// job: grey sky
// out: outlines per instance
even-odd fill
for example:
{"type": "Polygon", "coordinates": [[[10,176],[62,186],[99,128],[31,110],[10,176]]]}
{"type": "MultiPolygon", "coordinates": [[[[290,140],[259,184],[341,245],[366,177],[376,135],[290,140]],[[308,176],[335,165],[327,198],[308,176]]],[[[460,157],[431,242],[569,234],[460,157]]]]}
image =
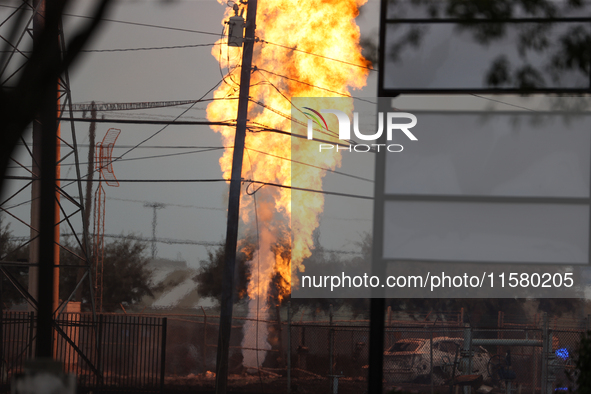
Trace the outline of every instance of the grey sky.
{"type": "MultiPolygon", "coordinates": [[[[221,79],[218,62],[211,54],[211,46],[189,48],[85,53],[70,74],[73,103],[103,102],[133,102],[199,99],[221,79]]],[[[227,187],[225,183],[123,183],[117,188],[105,186],[106,196],[105,234],[132,234],[151,237],[152,210],[144,207],[143,203],[123,200],[151,201],[172,204],[158,211],[157,237],[219,243],[225,236],[225,210],[227,206],[227,187]]],[[[212,35],[106,21],[87,49],[107,50],[179,46],[214,43],[221,33],[224,6],[212,0],[166,2],[154,1],[115,1],[109,19],[129,22],[216,33],[212,35]]],[[[126,154],[124,159],[113,164],[115,176],[120,179],[220,179],[221,173],[218,162],[222,151],[218,150],[158,158],[144,158],[148,156],[175,154],[196,151],[203,147],[222,147],[220,136],[205,126],[169,126],[138,148],[126,154]],[[188,146],[184,149],[145,148],[155,146],[188,146]]],[[[117,157],[139,142],[160,130],[164,126],[99,123],[97,127],[97,143],[110,127],[122,129],[113,156],[117,157]]],[[[207,256],[205,246],[158,244],[158,256],[171,259],[181,257],[194,267],[207,256]]],[[[172,120],[188,107],[106,113],[106,117],[132,119],[159,119],[172,120]]],[[[358,21],[364,34],[377,34],[379,0],[370,0],[358,21]]],[[[88,123],[76,123],[81,162],[87,162],[88,123]]],[[[187,120],[204,120],[206,103],[196,105],[181,118],[187,120]]],[[[372,74],[366,88],[355,95],[370,97],[376,95],[376,77],[372,74]]],[[[89,1],[76,1],[76,6],[67,13],[74,15],[88,15],[89,1]]],[[[65,20],[66,39],[76,25],[87,20],[69,15],[65,20]]],[[[337,209],[328,217],[359,218],[355,211],[337,209]]],[[[11,221],[14,235],[27,236],[29,231],[21,223],[11,221]]],[[[327,248],[340,248],[350,240],[326,238],[327,248]]],[[[28,221],[30,206],[24,205],[12,212],[28,221]]],[[[64,178],[76,177],[73,168],[64,165],[61,172],[64,178]]],[[[22,186],[22,182],[11,182],[3,196],[22,186]]],[[[63,125],[61,134],[69,140],[69,126],[63,125]]],[[[368,221],[361,228],[352,232],[350,236],[369,229],[368,221]]],[[[12,10],[0,8],[0,19],[12,10]]],[[[371,167],[365,169],[365,176],[373,177],[371,167]]],[[[13,203],[28,200],[28,192],[13,203]]],[[[366,181],[367,193],[371,194],[373,186],[366,181]]],[[[17,156],[24,161],[30,160],[22,152],[17,156]]],[[[69,186],[68,191],[77,196],[74,186],[69,186]]],[[[237,114],[228,114],[228,119],[234,119],[237,114]]],[[[371,210],[361,215],[366,219],[371,210]]],[[[61,232],[68,232],[64,225],[61,232]]]]}

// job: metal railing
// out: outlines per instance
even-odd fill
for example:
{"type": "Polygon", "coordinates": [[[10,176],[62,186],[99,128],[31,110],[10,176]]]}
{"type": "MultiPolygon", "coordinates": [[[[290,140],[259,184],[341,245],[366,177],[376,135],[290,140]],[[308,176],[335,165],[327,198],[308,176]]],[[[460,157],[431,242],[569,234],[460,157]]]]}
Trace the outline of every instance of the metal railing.
{"type": "MultiPolygon", "coordinates": [[[[386,387],[430,393],[439,392],[460,375],[473,374],[482,375],[484,384],[504,391],[508,384],[521,393],[545,393],[563,391],[573,387],[568,375],[574,371],[573,361],[582,333],[587,330],[588,324],[561,326],[553,319],[541,319],[534,324],[482,328],[466,326],[455,319],[444,320],[426,316],[413,323],[386,319],[384,347],[384,376],[386,387]],[[511,369],[506,363],[511,352],[511,369]]],[[[79,388],[111,388],[157,392],[167,388],[211,388],[214,377],[218,330],[218,316],[203,312],[197,315],[171,315],[167,318],[143,315],[101,314],[95,321],[87,313],[64,313],[56,321],[54,356],[63,362],[66,371],[76,375],[79,388]]],[[[240,374],[237,384],[244,384],[244,376],[259,375],[253,382],[273,381],[273,392],[293,392],[296,386],[329,392],[353,385],[361,390],[365,387],[369,360],[369,326],[367,321],[338,319],[334,316],[294,316],[278,311],[276,315],[257,320],[236,317],[233,323],[230,347],[229,368],[231,374],[240,374]],[[258,368],[246,362],[246,357],[254,352],[259,348],[258,368]],[[267,339],[254,340],[254,331],[246,329],[254,323],[267,339]]],[[[34,355],[35,315],[24,312],[3,312],[0,323],[1,355],[0,384],[5,387],[13,376],[22,371],[24,361],[34,355]]]]}
{"type": "MultiPolygon", "coordinates": [[[[54,324],[54,358],[62,361],[65,372],[77,375],[78,387],[86,389],[114,387],[141,390],[148,389],[158,391],[163,391],[165,374],[167,318],[108,314],[99,314],[95,321],[90,313],[64,313],[59,315],[54,324]]],[[[4,311],[1,315],[0,334],[1,342],[0,355],[2,362],[0,377],[0,385],[6,387],[13,375],[23,372],[24,360],[34,357],[35,315],[31,313],[4,311]]]]}

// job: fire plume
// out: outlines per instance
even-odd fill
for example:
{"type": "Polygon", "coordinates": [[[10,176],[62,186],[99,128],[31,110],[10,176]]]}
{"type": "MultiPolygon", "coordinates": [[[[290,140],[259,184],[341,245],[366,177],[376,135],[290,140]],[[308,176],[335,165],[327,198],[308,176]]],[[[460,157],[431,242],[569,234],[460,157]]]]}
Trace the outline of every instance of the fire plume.
{"type": "MultiPolygon", "coordinates": [[[[350,89],[360,89],[365,85],[368,70],[354,65],[369,66],[369,62],[363,58],[359,44],[359,29],[355,23],[359,8],[366,0],[304,0],[298,1],[276,0],[258,0],[256,37],[251,78],[248,124],[251,131],[264,127],[290,132],[291,97],[339,97],[350,95],[350,89]],[[338,59],[349,64],[333,60],[338,59]]],[[[279,301],[290,293],[291,273],[296,270],[304,271],[302,261],[311,254],[312,234],[318,225],[324,202],[323,194],[308,193],[304,204],[291,205],[292,176],[298,179],[298,186],[321,190],[325,171],[316,167],[335,169],[340,165],[340,154],[323,155],[321,163],[316,147],[304,138],[293,144],[290,135],[263,131],[247,132],[242,178],[289,187],[264,186],[251,195],[260,185],[253,184],[243,189],[241,200],[241,220],[258,233],[259,245],[252,262],[251,278],[248,290],[252,308],[264,309],[271,291],[279,301]],[[291,148],[298,149],[298,158],[306,158],[306,162],[317,167],[296,165],[292,169],[291,148]],[[292,223],[292,209],[296,218],[298,223],[292,223]],[[271,283],[278,288],[271,290],[271,283]]],[[[228,71],[222,84],[214,93],[215,99],[238,98],[239,69],[242,48],[228,47],[224,37],[211,52],[228,71]]],[[[207,118],[212,121],[233,119],[237,111],[238,100],[215,100],[207,107],[207,118]]],[[[232,163],[232,149],[227,149],[219,162],[225,178],[230,178],[232,163]]],[[[233,146],[235,130],[229,127],[215,127],[214,131],[221,133],[224,146],[233,146]]],[[[228,7],[224,21],[235,13],[228,7]]],[[[353,110],[352,98],[349,111],[353,110]]]]}

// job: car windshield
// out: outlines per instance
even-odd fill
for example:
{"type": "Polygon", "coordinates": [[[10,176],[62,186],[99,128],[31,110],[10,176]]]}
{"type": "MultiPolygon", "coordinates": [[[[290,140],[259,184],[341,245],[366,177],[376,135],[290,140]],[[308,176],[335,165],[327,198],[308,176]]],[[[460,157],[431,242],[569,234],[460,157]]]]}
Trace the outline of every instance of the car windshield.
{"type": "Polygon", "coordinates": [[[397,342],[393,345],[392,345],[388,351],[391,352],[415,351],[419,348],[420,344],[420,342],[408,342],[404,341],[406,342],[397,342]]]}

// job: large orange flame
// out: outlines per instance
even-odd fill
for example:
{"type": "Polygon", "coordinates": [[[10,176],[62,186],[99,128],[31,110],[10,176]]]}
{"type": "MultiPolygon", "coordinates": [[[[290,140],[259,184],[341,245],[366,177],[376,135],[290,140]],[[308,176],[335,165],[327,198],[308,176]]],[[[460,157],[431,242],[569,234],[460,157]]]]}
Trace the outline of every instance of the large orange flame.
{"type": "MultiPolygon", "coordinates": [[[[354,21],[359,8],[367,0],[259,0],[258,5],[256,37],[262,40],[255,44],[251,79],[249,113],[248,120],[250,125],[265,125],[271,128],[290,132],[291,97],[340,97],[339,92],[348,95],[350,89],[360,89],[365,85],[368,70],[329,59],[339,59],[353,64],[370,65],[362,56],[359,44],[359,30],[354,21]],[[299,49],[294,51],[284,47],[299,49]]],[[[258,223],[259,249],[252,262],[259,265],[252,275],[248,290],[249,297],[263,308],[269,291],[271,277],[278,274],[284,279],[277,295],[279,299],[290,293],[291,270],[305,270],[301,262],[311,254],[312,233],[318,226],[318,217],[323,209],[324,199],[321,194],[309,193],[303,205],[291,206],[291,189],[267,186],[256,193],[257,200],[243,190],[241,202],[241,218],[246,224],[254,226],[258,223]],[[278,234],[285,235],[286,231],[298,232],[284,238],[288,243],[294,240],[291,250],[291,260],[286,258],[278,234]],[[298,223],[291,226],[292,208],[298,223]]],[[[292,142],[288,135],[269,132],[247,133],[243,173],[243,178],[288,186],[292,184],[291,150],[292,142]]],[[[234,98],[238,97],[239,69],[242,48],[227,47],[223,38],[211,53],[230,71],[224,82],[214,93],[214,98],[234,98]]],[[[297,145],[299,159],[305,158],[307,162],[316,166],[333,169],[340,165],[340,154],[322,155],[322,163],[315,147],[305,139],[297,145]]],[[[294,166],[294,177],[298,176],[298,186],[321,190],[324,171],[316,167],[294,166]]],[[[207,118],[212,121],[234,119],[237,111],[237,100],[215,100],[207,107],[207,118]]],[[[230,178],[232,162],[232,149],[227,149],[219,162],[225,178],[230,178]]],[[[215,131],[221,133],[224,145],[233,147],[235,130],[228,127],[212,127],[215,131]]],[[[233,15],[232,9],[228,8],[224,20],[233,15]]]]}

